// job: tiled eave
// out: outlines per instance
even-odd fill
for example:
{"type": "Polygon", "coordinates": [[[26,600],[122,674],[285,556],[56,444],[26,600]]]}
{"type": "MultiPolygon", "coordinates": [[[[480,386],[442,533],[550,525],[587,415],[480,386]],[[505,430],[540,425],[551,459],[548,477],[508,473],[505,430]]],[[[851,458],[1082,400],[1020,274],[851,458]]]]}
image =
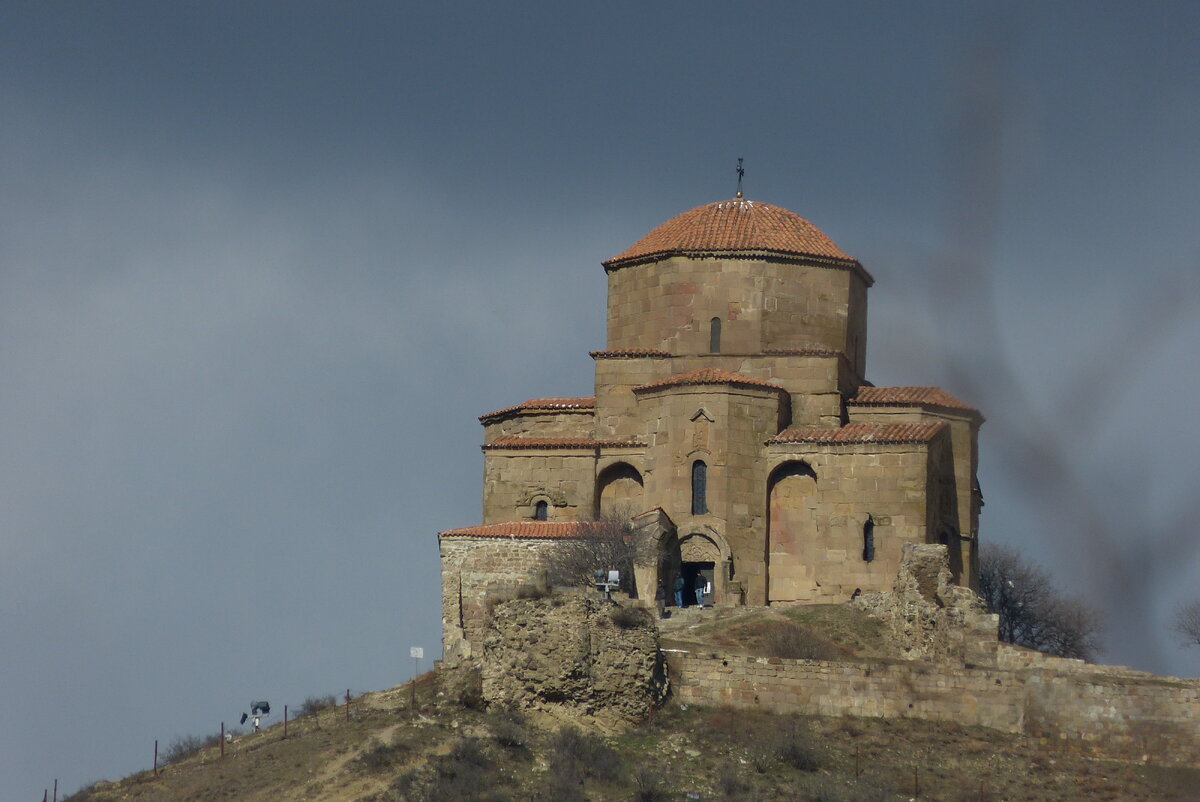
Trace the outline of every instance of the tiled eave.
{"type": "Polygon", "coordinates": [[[823,357],[835,357],[846,359],[845,352],[838,350],[819,347],[803,347],[792,349],[767,349],[762,352],[764,356],[800,356],[823,357]]]}
{"type": "Polygon", "coordinates": [[[647,358],[663,359],[670,358],[674,355],[666,351],[655,349],[618,349],[616,350],[600,350],[590,351],[589,354],[594,360],[605,359],[624,359],[647,358]]]}
{"type": "Polygon", "coordinates": [[[493,419],[515,414],[541,414],[545,413],[590,414],[594,411],[596,401],[594,397],[558,397],[529,399],[519,404],[493,411],[478,417],[481,422],[487,422],[493,419]]]}
{"type": "Polygon", "coordinates": [[[861,423],[851,423],[839,428],[807,427],[796,427],[787,429],[766,441],[766,445],[806,444],[823,445],[896,444],[924,444],[932,440],[947,424],[940,421],[928,423],[879,424],[861,423]]]}
{"type": "Polygon", "coordinates": [[[924,410],[949,413],[973,418],[980,422],[985,420],[980,411],[955,397],[941,388],[930,386],[898,386],[884,387],[864,386],[859,388],[855,396],[847,400],[847,405],[851,407],[884,408],[918,408],[924,410]]]}
{"type": "Polygon", "coordinates": [[[834,258],[801,253],[765,249],[743,250],[670,249],[623,259],[614,259],[602,263],[607,273],[621,269],[661,261],[675,257],[696,259],[747,260],[769,261],[800,265],[811,265],[854,272],[869,286],[873,286],[874,278],[857,260],[834,258]]]}
{"type": "Polygon", "coordinates": [[[505,435],[481,446],[483,450],[576,450],[583,451],[613,448],[644,448],[646,443],[639,441],[608,439],[608,440],[578,437],[529,437],[517,435],[505,435]]]}
{"type": "Polygon", "coordinates": [[[679,386],[721,385],[760,390],[766,390],[779,393],[786,393],[786,389],[773,383],[725,370],[714,368],[704,368],[674,375],[632,389],[634,393],[647,393],[679,386]]]}
{"type": "Polygon", "coordinates": [[[520,521],[488,524],[445,530],[438,533],[439,538],[504,538],[537,539],[566,539],[578,536],[582,525],[579,521],[537,521],[524,520],[520,521]]]}

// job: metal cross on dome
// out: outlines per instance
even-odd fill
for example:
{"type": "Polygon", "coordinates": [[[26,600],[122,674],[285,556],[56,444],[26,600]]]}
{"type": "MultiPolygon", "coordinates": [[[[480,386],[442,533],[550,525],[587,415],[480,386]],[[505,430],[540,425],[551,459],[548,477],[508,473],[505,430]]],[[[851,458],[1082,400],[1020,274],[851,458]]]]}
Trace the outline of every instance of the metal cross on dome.
{"type": "Polygon", "coordinates": [[[738,176],[737,189],[735,197],[740,200],[743,196],[742,187],[742,181],[745,171],[743,167],[743,158],[739,156],[736,171],[738,176]]]}

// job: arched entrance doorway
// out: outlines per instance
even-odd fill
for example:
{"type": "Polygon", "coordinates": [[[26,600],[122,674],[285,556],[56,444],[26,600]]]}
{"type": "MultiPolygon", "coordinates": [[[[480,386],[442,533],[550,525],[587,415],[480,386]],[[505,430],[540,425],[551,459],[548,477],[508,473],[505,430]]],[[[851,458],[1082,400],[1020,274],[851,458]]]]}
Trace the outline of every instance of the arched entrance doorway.
{"type": "Polygon", "coordinates": [[[674,575],[672,587],[675,591],[672,597],[672,602],[684,607],[715,604],[720,597],[718,566],[723,562],[721,550],[713,539],[703,533],[692,533],[679,540],[679,556],[678,571],[674,575]],[[707,587],[708,593],[703,593],[707,587]]]}

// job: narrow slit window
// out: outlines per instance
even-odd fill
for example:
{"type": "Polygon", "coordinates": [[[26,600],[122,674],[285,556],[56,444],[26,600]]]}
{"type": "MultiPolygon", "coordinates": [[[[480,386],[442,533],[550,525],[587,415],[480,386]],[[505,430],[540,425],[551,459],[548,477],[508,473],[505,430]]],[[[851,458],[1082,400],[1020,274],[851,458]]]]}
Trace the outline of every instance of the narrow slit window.
{"type": "Polygon", "coordinates": [[[721,353],[721,319],[718,317],[713,317],[710,323],[710,345],[709,347],[710,353],[717,354],[721,353]]]}
{"type": "Polygon", "coordinates": [[[540,521],[544,521],[548,520],[548,502],[544,500],[540,500],[536,502],[534,510],[534,519],[540,521]]]}
{"type": "Polygon", "coordinates": [[[707,466],[703,461],[698,460],[693,463],[692,470],[692,514],[697,515],[708,513],[706,496],[707,466]]]}
{"type": "Polygon", "coordinates": [[[873,562],[875,555],[874,522],[869,515],[863,526],[863,560],[866,562],[873,562]]]}

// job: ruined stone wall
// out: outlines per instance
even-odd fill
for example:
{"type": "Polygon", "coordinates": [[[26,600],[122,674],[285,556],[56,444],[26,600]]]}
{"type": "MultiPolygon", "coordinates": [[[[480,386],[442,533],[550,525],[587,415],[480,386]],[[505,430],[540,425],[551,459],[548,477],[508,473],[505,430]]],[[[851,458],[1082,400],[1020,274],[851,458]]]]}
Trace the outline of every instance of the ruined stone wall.
{"type": "Polygon", "coordinates": [[[541,566],[546,551],[555,547],[556,540],[531,538],[457,537],[442,537],[440,543],[443,623],[443,653],[446,660],[470,659],[476,655],[478,645],[491,622],[490,598],[498,599],[511,598],[521,586],[536,586],[540,581],[541,566]]]}
{"type": "Polygon", "coordinates": [[[895,653],[904,659],[1008,667],[1000,663],[997,616],[988,612],[981,598],[971,591],[954,583],[949,567],[948,547],[940,544],[908,544],[902,545],[900,565],[891,591],[865,594],[851,603],[883,622],[885,635],[895,653]]]}
{"type": "Polygon", "coordinates": [[[723,704],[823,716],[911,717],[983,726],[1042,739],[1049,744],[1083,753],[1168,764],[1200,765],[1200,681],[1142,675],[1117,669],[1060,673],[1049,669],[968,668],[952,664],[863,662],[854,663],[725,656],[671,650],[667,653],[672,694],[682,703],[723,704]]]}
{"type": "Polygon", "coordinates": [[[482,642],[482,692],[489,705],[519,709],[533,709],[632,721],[644,720],[661,701],[666,689],[656,627],[649,614],[639,607],[627,608],[588,594],[556,594],[546,598],[505,601],[494,606],[491,623],[482,642]]]}

